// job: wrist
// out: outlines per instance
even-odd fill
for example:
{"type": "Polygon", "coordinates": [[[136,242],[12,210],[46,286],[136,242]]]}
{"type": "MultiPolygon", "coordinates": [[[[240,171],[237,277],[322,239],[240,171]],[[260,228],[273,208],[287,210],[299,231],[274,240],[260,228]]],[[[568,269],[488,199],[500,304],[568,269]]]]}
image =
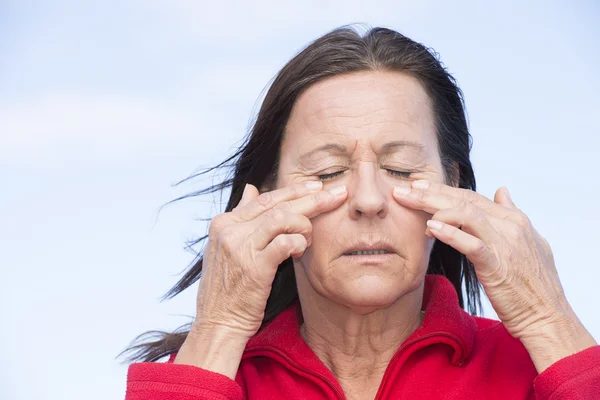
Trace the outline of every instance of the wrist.
{"type": "Polygon", "coordinates": [[[193,326],[173,363],[191,365],[227,376],[232,379],[235,379],[244,350],[249,338],[240,333],[225,327],[221,327],[193,326]]]}
{"type": "Polygon", "coordinates": [[[550,323],[537,327],[534,331],[519,338],[531,357],[531,358],[539,374],[556,362],[564,358],[584,350],[597,344],[592,336],[583,325],[575,315],[573,318],[564,319],[560,322],[550,323]]]}

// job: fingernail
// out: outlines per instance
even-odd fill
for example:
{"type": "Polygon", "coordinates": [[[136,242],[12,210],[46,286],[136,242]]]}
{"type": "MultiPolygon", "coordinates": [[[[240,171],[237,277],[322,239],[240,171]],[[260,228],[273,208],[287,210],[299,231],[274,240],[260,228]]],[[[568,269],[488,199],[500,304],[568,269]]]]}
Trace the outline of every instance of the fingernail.
{"type": "Polygon", "coordinates": [[[429,181],[427,180],[417,180],[412,183],[412,187],[414,188],[425,189],[429,187],[429,181]]]}
{"type": "Polygon", "coordinates": [[[329,190],[330,193],[337,197],[340,197],[346,193],[346,186],[344,185],[340,186],[337,186],[330,189],[329,190]]]}
{"type": "Polygon", "coordinates": [[[430,229],[434,230],[438,230],[442,229],[443,225],[443,223],[439,221],[433,220],[429,220],[427,221],[427,225],[430,229]]]}
{"type": "Polygon", "coordinates": [[[395,194],[400,196],[407,195],[411,192],[411,190],[410,188],[397,186],[397,187],[394,188],[394,192],[395,194]]]}
{"type": "Polygon", "coordinates": [[[512,201],[512,200],[511,196],[507,187],[504,187],[505,193],[508,198],[508,199],[512,201]]]}
{"type": "Polygon", "coordinates": [[[309,181],[305,183],[306,188],[312,191],[317,191],[321,189],[323,184],[321,181],[309,181]]]}

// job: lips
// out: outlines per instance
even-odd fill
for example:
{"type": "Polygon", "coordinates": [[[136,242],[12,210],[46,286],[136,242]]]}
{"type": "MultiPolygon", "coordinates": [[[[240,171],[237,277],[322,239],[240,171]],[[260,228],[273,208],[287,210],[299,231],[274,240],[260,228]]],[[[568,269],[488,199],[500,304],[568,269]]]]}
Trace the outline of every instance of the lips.
{"type": "Polygon", "coordinates": [[[381,249],[382,250],[362,250],[349,253],[348,255],[372,255],[385,254],[389,254],[389,252],[385,250],[381,249]]]}
{"type": "Polygon", "coordinates": [[[390,245],[382,241],[370,242],[363,241],[365,242],[360,242],[353,246],[345,250],[342,255],[345,256],[370,255],[382,255],[386,254],[395,253],[395,249],[390,245]]]}

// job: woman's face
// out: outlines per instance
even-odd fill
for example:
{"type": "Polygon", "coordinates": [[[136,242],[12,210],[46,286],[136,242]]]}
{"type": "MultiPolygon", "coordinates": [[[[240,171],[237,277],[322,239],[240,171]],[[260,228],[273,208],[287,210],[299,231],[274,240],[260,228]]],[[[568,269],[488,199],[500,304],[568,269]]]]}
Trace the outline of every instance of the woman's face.
{"type": "Polygon", "coordinates": [[[368,71],[332,77],[311,86],[297,99],[290,116],[281,149],[277,188],[300,182],[322,180],[325,189],[345,185],[348,191],[347,201],[338,208],[313,219],[312,245],[299,260],[295,260],[296,273],[304,274],[316,292],[335,302],[354,309],[370,309],[388,306],[401,296],[419,287],[425,275],[433,240],[424,235],[428,214],[402,207],[391,197],[394,186],[409,186],[411,181],[421,179],[444,182],[432,112],[427,95],[416,79],[402,73],[368,71]],[[374,247],[386,251],[383,255],[361,255],[353,252],[374,247]]]}

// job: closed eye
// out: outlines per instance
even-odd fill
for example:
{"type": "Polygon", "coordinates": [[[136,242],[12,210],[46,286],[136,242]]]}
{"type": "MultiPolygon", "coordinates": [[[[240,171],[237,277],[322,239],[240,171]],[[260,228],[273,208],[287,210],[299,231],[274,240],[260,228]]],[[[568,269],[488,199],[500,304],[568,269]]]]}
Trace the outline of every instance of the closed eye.
{"type": "Polygon", "coordinates": [[[323,181],[335,178],[335,177],[339,176],[345,172],[344,170],[340,170],[342,171],[333,172],[333,173],[317,175],[317,176],[319,179],[319,180],[323,181]]]}
{"type": "MultiPolygon", "coordinates": [[[[409,178],[412,173],[413,172],[405,171],[399,171],[390,169],[386,169],[386,170],[391,176],[403,178],[409,178]]],[[[317,175],[318,179],[322,181],[324,181],[332,179],[341,175],[346,171],[344,170],[340,170],[342,171],[337,171],[332,173],[326,174],[317,175]]]]}
{"type": "Polygon", "coordinates": [[[412,173],[412,172],[403,171],[399,171],[390,169],[386,169],[387,172],[391,175],[395,177],[409,178],[412,173]]]}

